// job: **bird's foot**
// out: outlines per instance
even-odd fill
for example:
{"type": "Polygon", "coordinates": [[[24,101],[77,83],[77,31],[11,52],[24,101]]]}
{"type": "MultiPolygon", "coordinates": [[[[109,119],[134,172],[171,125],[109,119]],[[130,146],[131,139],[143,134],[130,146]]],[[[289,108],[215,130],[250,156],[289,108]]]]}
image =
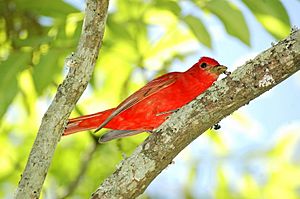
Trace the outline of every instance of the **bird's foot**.
{"type": "Polygon", "coordinates": [[[222,127],[221,126],[218,122],[217,124],[215,124],[209,129],[218,130],[222,127]]]}

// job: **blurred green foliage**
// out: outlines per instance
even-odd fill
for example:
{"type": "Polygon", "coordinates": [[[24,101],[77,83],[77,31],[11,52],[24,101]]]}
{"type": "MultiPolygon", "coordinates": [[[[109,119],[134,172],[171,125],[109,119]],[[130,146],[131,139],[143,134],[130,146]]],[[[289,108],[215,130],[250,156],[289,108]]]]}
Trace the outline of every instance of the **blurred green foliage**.
{"type": "MultiPolygon", "coordinates": [[[[0,198],[8,198],[12,196],[26,162],[42,116],[54,95],[57,87],[67,70],[64,66],[65,57],[75,51],[81,31],[84,14],[74,6],[60,0],[1,0],[0,5],[0,131],[0,198]]],[[[230,1],[188,1],[189,6],[193,8],[193,12],[187,10],[181,2],[169,0],[155,0],[151,1],[133,0],[116,0],[111,2],[103,44],[91,83],[72,116],[77,116],[79,112],[90,113],[114,106],[128,95],[155,76],[167,72],[174,60],[183,60],[194,52],[186,46],[192,42],[198,42],[209,48],[213,48],[213,38],[207,29],[207,25],[196,12],[200,12],[217,17],[223,24],[228,34],[238,39],[243,43],[250,46],[251,37],[247,23],[239,7],[230,1]]],[[[141,135],[114,141],[104,145],[96,145],[95,139],[88,133],[81,133],[73,136],[62,138],[55,154],[51,168],[47,177],[42,195],[51,198],[63,198],[67,194],[79,198],[86,198],[94,191],[101,181],[115,170],[115,165],[121,160],[124,155],[129,155],[138,144],[142,142],[147,135],[141,135]]],[[[242,178],[242,184],[239,192],[233,193],[228,186],[229,180],[221,164],[217,171],[218,184],[216,188],[216,195],[222,198],[240,198],[254,193],[259,197],[263,191],[265,198],[275,198],[284,195],[300,183],[295,181],[286,183],[281,192],[275,193],[277,184],[288,175],[299,174],[300,170],[286,160],[276,166],[286,168],[284,173],[270,173],[273,183],[260,186],[247,172],[242,178]]],[[[280,1],[254,1],[242,0],[266,30],[277,39],[281,39],[289,33],[290,25],[288,14],[280,1]]],[[[199,162],[191,164],[190,174],[186,184],[183,188],[186,198],[194,198],[191,187],[195,184],[196,166],[199,162]]],[[[278,143],[267,155],[271,164],[274,156],[284,152],[291,146],[284,143],[278,143]]],[[[226,154],[226,146],[217,137],[213,139],[222,150],[226,154]]]]}

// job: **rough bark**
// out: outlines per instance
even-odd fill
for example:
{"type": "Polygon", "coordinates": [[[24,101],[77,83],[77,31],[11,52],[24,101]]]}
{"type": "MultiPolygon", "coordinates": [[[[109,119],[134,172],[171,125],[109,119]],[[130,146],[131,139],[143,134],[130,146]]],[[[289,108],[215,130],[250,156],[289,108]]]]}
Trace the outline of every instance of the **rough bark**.
{"type": "Polygon", "coordinates": [[[84,24],[82,30],[82,32],[77,49],[77,52],[70,57],[66,64],[72,66],[70,69],[68,74],[62,84],[58,88],[57,92],[54,99],[43,117],[38,133],[31,150],[29,158],[14,197],[23,199],[32,198],[39,198],[42,187],[50,165],[55,149],[63,131],[66,122],[77,101],[87,86],[90,79],[98,56],[101,43],[103,37],[106,19],[109,0],[87,0],[86,4],[84,24]]]}
{"type": "Polygon", "coordinates": [[[117,167],[116,171],[103,182],[96,191],[92,194],[91,198],[111,199],[116,198],[134,198],[141,194],[158,174],[171,163],[176,155],[195,139],[216,123],[239,108],[278,84],[300,69],[300,32],[295,30],[286,38],[237,69],[228,77],[217,82],[213,86],[190,103],[175,113],[164,123],[135,150],[131,156],[123,160],[117,167]]]}

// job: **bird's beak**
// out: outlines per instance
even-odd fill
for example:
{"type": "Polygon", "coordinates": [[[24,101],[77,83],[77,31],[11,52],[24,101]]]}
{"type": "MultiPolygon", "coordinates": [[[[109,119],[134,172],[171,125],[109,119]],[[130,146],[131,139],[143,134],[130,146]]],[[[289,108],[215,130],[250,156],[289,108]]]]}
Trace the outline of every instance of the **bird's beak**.
{"type": "Polygon", "coordinates": [[[227,67],[223,65],[220,65],[213,67],[209,69],[209,72],[213,73],[217,75],[219,75],[223,73],[226,74],[227,72],[227,67]]]}

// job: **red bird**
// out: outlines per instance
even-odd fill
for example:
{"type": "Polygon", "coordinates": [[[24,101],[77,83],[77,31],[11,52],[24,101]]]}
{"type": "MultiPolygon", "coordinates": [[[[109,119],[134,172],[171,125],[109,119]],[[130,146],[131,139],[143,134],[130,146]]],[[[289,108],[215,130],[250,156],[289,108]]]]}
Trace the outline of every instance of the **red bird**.
{"type": "Polygon", "coordinates": [[[99,130],[103,128],[113,129],[102,136],[99,141],[104,142],[117,138],[125,137],[143,132],[150,132],[162,124],[166,120],[169,115],[191,101],[206,90],[216,81],[220,74],[225,73],[228,67],[221,65],[214,59],[207,57],[202,57],[198,62],[185,72],[172,72],[161,76],[151,81],[131,95],[121,103],[117,107],[93,114],[70,119],[63,135],[67,135],[81,131],[93,129],[99,130]]]}

